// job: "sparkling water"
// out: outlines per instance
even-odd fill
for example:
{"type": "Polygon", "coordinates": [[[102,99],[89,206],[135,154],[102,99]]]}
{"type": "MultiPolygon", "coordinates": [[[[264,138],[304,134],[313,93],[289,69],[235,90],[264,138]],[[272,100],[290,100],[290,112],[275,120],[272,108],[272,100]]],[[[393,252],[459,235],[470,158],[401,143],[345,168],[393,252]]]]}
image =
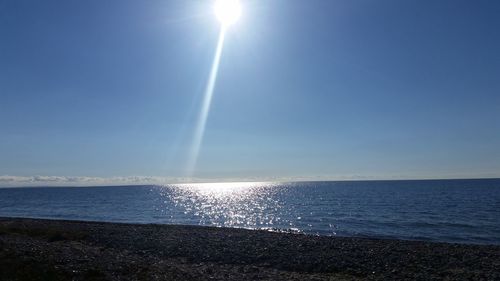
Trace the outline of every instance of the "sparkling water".
{"type": "Polygon", "coordinates": [[[465,243],[500,244],[500,180],[495,179],[479,180],[382,181],[297,182],[291,183],[230,183],[186,184],[159,186],[83,187],[12,188],[0,189],[0,216],[140,223],[203,225],[222,227],[233,227],[305,233],[309,234],[408,239],[465,243]]]}

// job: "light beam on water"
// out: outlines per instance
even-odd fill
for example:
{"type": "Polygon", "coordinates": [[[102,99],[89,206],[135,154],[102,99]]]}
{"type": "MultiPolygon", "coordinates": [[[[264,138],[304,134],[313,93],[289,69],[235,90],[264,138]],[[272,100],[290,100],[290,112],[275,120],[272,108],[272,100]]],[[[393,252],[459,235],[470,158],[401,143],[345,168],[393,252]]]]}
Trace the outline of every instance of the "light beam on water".
{"type": "Polygon", "coordinates": [[[208,81],[205,90],[204,94],[201,108],[196,125],[189,154],[187,166],[187,175],[192,176],[194,172],[203,138],[210,109],[212,99],[215,88],[219,66],[223,48],[226,28],[222,27],[220,31],[218,41],[214,58],[210,72],[208,81]]]}

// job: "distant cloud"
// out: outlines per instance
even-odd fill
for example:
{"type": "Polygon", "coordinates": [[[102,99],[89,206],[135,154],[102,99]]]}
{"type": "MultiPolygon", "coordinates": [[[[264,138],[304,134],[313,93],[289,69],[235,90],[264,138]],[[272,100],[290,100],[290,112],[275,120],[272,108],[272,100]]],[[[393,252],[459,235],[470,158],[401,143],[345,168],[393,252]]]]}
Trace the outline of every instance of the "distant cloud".
{"type": "Polygon", "coordinates": [[[376,179],[378,178],[355,175],[331,176],[308,176],[286,177],[260,177],[222,178],[193,178],[171,177],[143,176],[104,177],[50,176],[14,176],[4,175],[0,177],[0,187],[23,187],[46,186],[94,186],[117,185],[158,185],[182,183],[211,182],[278,182],[301,181],[316,181],[339,180],[357,180],[376,179]]]}
{"type": "Polygon", "coordinates": [[[233,178],[194,178],[172,177],[144,176],[103,177],[67,176],[20,176],[0,175],[0,188],[11,187],[26,187],[45,186],[49,187],[56,186],[103,186],[126,185],[161,185],[183,183],[233,182],[280,182],[303,181],[328,181],[335,180],[339,181],[360,180],[391,180],[414,179],[428,179],[489,178],[499,178],[499,175],[494,173],[487,174],[463,175],[432,176],[422,177],[409,175],[403,176],[393,176],[345,175],[302,176],[292,177],[255,177],[233,178]]]}
{"type": "Polygon", "coordinates": [[[18,176],[2,175],[0,178],[0,187],[22,187],[45,186],[92,186],[115,185],[157,185],[183,183],[208,182],[257,182],[255,181],[265,182],[307,181],[339,179],[338,180],[354,179],[352,177],[338,177],[334,178],[330,177],[257,177],[233,178],[226,178],[222,179],[169,177],[143,176],[104,177],[51,176],[18,176]]]}
{"type": "Polygon", "coordinates": [[[60,176],[16,176],[2,175],[0,178],[0,187],[40,186],[85,186],[108,185],[130,185],[153,184],[162,184],[177,183],[190,182],[190,179],[184,178],[155,177],[141,176],[115,177],[82,177],[60,176]]]}

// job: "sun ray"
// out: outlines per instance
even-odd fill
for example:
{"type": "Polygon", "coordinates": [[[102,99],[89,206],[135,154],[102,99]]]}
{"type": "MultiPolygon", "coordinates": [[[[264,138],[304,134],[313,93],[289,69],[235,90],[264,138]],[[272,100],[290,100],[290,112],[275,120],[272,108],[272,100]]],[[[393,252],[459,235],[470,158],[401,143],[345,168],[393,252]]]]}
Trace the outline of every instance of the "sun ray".
{"type": "Polygon", "coordinates": [[[241,14],[241,6],[239,0],[216,0],[214,8],[214,12],[221,25],[218,42],[217,45],[207,84],[205,90],[201,107],[197,121],[188,158],[186,172],[188,177],[193,177],[198,158],[206,127],[206,125],[215,88],[225,37],[227,29],[238,20],[241,14]]]}
{"type": "Polygon", "coordinates": [[[223,48],[225,36],[225,27],[222,27],[220,31],[218,41],[214,58],[209,76],[208,82],[205,90],[203,98],[202,105],[198,118],[193,138],[187,166],[187,175],[192,177],[195,168],[204,134],[209,113],[212,99],[215,88],[218,71],[219,66],[223,48]]]}

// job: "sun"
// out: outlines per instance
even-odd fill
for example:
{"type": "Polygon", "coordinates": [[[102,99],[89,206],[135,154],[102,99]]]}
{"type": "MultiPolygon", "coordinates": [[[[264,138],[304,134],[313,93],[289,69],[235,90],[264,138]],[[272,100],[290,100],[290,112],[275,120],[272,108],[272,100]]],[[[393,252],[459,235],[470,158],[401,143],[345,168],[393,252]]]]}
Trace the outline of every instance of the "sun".
{"type": "Polygon", "coordinates": [[[223,27],[227,27],[233,24],[240,18],[241,14],[241,5],[239,0],[216,0],[215,5],[215,14],[217,18],[220,22],[223,27]]]}

